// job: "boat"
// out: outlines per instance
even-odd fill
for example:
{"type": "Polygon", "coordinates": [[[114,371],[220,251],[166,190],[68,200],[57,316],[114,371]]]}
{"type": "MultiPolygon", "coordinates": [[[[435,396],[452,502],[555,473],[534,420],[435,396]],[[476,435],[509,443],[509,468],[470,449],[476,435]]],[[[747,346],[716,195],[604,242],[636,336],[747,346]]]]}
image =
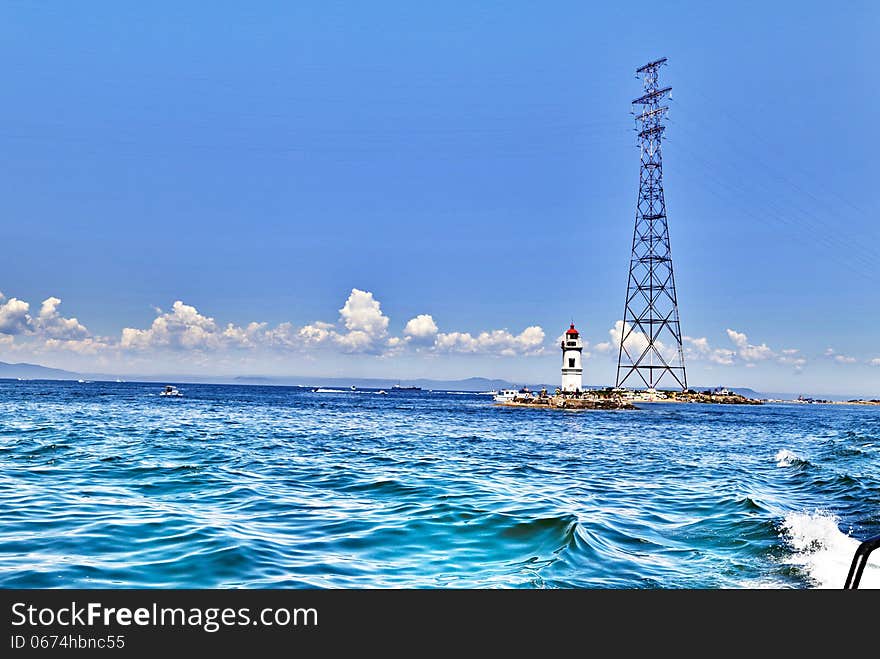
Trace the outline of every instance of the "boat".
{"type": "Polygon", "coordinates": [[[356,391],[356,387],[355,385],[351,385],[350,388],[351,391],[356,391]]]}
{"type": "Polygon", "coordinates": [[[861,578],[871,553],[880,547],[880,534],[861,542],[857,548],[853,557],[845,583],[844,589],[858,589],[861,578]]]}
{"type": "Polygon", "coordinates": [[[504,389],[494,395],[494,401],[501,403],[507,402],[511,402],[521,394],[516,389],[504,389]]]}
{"type": "Polygon", "coordinates": [[[159,394],[159,396],[166,397],[182,397],[183,395],[175,386],[167,385],[159,394]]]}
{"type": "Polygon", "coordinates": [[[399,382],[391,386],[392,390],[397,391],[421,391],[423,388],[416,386],[401,386],[399,382]]]}

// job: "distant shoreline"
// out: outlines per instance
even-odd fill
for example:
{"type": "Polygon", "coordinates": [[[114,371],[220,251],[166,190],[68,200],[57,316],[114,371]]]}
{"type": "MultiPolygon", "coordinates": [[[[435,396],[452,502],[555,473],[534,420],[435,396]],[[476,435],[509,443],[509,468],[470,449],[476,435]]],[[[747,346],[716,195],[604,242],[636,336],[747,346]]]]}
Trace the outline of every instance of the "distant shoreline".
{"type": "MultiPolygon", "coordinates": [[[[173,375],[116,375],[104,373],[78,373],[31,364],[11,364],[0,361],[0,381],[48,381],[75,382],[80,379],[95,382],[120,382],[149,384],[204,385],[258,386],[303,388],[326,387],[348,387],[352,385],[366,389],[387,389],[397,383],[407,386],[418,386],[425,390],[482,393],[504,389],[519,389],[523,381],[518,385],[505,380],[476,377],[453,380],[342,377],[266,376],[202,376],[181,374],[173,375]]],[[[880,405],[880,400],[868,397],[864,399],[849,395],[827,393],[812,396],[810,400],[797,401],[794,394],[763,392],[743,387],[730,387],[731,391],[739,390],[746,397],[770,403],[805,404],[847,404],[871,406],[880,405]]],[[[533,390],[555,386],[546,384],[524,384],[533,390]]],[[[585,390],[600,390],[605,388],[598,385],[588,385],[585,390]]],[[[706,387],[695,387],[700,391],[706,387]]]]}

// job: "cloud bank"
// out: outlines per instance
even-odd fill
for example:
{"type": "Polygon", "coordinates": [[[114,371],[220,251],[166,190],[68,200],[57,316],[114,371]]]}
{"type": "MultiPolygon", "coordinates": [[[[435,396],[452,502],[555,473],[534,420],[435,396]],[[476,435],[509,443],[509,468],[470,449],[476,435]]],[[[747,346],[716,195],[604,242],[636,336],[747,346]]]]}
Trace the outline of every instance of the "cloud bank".
{"type": "Polygon", "coordinates": [[[371,292],[353,288],[338,313],[336,322],[317,320],[298,327],[287,321],[271,327],[268,323],[255,321],[244,325],[222,324],[196,307],[177,299],[167,311],[158,309],[148,328],[124,327],[118,338],[96,337],[75,318],[63,317],[58,310],[61,300],[55,296],[44,300],[37,315],[31,316],[29,303],[16,298],[7,299],[0,293],[0,345],[51,351],[65,350],[82,354],[106,353],[144,355],[160,352],[205,354],[226,351],[266,351],[307,353],[324,349],[350,354],[385,356],[397,354],[407,350],[418,353],[511,356],[531,356],[544,352],[545,331],[537,325],[528,327],[516,334],[504,329],[488,330],[474,334],[464,331],[442,331],[433,317],[425,312],[407,320],[399,337],[389,333],[390,319],[383,311],[381,304],[371,292]]]}
{"type": "MultiPolygon", "coordinates": [[[[78,318],[62,315],[60,297],[46,297],[34,313],[30,302],[0,293],[0,347],[4,352],[65,353],[110,359],[124,357],[147,359],[159,354],[208,362],[223,357],[258,353],[269,356],[286,354],[317,355],[323,351],[384,357],[406,354],[430,356],[453,355],[478,355],[500,357],[524,357],[548,354],[547,335],[540,325],[531,325],[517,332],[499,328],[474,332],[443,327],[430,313],[420,313],[403,322],[399,332],[391,332],[392,322],[372,292],[353,287],[333,320],[319,319],[299,326],[289,321],[273,325],[258,320],[242,324],[222,323],[182,300],[174,301],[169,310],[158,309],[147,327],[124,327],[116,337],[96,336],[78,318]]],[[[753,368],[760,364],[773,364],[801,371],[809,361],[797,348],[775,349],[763,342],[753,342],[744,331],[726,328],[727,345],[713,345],[707,337],[682,337],[686,363],[701,362],[725,367],[738,366],[753,368]]],[[[608,331],[608,340],[591,346],[585,341],[585,360],[592,352],[615,356],[627,328],[620,319],[608,331]]],[[[880,357],[858,359],[830,347],[817,357],[843,367],[858,364],[880,367],[880,357]]],[[[647,337],[639,331],[628,332],[627,345],[631,355],[641,354],[647,344],[647,337]]],[[[669,361],[675,357],[676,347],[660,342],[657,347],[669,361]]]]}
{"type": "MultiPolygon", "coordinates": [[[[739,366],[753,367],[762,362],[769,362],[789,366],[800,372],[807,362],[798,349],[789,348],[775,351],[765,343],[757,344],[750,342],[747,333],[727,328],[726,335],[732,347],[719,347],[711,345],[707,337],[682,336],[686,364],[692,362],[705,362],[722,366],[739,366]]],[[[601,353],[616,353],[626,326],[619,319],[608,332],[611,340],[594,345],[594,351],[601,353]]],[[[636,356],[644,350],[648,343],[648,336],[638,331],[628,332],[627,347],[631,355],[636,356]]],[[[675,356],[676,348],[657,341],[656,346],[667,361],[675,356]]]]}

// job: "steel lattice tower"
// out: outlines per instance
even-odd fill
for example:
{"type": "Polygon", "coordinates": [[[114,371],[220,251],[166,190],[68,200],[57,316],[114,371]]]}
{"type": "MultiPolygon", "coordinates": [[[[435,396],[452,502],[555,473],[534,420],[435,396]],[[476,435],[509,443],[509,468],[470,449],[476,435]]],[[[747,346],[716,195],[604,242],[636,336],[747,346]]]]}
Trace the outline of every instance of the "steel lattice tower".
{"type": "Polygon", "coordinates": [[[626,299],[617,370],[617,386],[621,388],[634,373],[647,388],[655,388],[667,373],[683,389],[687,389],[680,325],[663,188],[661,144],[665,127],[663,123],[669,107],[663,105],[672,87],[659,87],[659,70],[666,62],[666,57],[637,68],[636,73],[643,83],[644,94],[632,102],[635,111],[640,151],[640,182],[626,299]]]}

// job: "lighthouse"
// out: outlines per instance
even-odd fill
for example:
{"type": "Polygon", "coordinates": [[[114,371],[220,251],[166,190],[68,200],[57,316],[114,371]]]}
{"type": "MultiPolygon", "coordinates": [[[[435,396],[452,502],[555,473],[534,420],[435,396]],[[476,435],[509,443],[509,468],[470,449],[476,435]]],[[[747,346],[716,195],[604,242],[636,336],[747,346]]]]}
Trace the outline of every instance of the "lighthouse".
{"type": "Polygon", "coordinates": [[[562,364],[562,380],[561,389],[565,392],[579,392],[582,388],[582,353],[583,345],[578,332],[572,323],[563,338],[561,345],[563,361],[562,364]]]}

